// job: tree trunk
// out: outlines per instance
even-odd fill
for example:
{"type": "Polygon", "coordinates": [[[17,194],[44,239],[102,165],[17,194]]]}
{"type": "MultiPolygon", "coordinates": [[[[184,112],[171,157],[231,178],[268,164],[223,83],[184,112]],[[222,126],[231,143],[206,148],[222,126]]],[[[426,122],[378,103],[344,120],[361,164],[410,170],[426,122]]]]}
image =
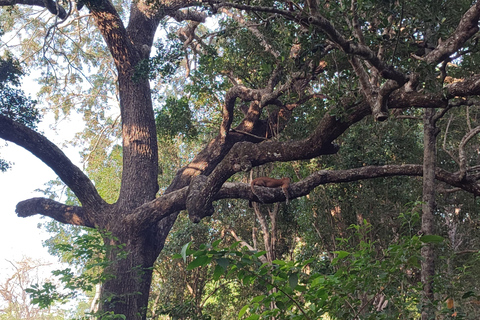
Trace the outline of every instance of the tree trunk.
{"type": "MultiPolygon", "coordinates": [[[[422,224],[422,235],[430,235],[434,234],[434,224],[435,196],[436,138],[437,135],[434,116],[435,116],[435,109],[426,109],[424,116],[424,148],[423,191],[422,224]]],[[[423,287],[422,308],[421,316],[423,320],[434,319],[434,311],[433,302],[434,298],[433,287],[434,265],[434,248],[432,243],[426,243],[421,250],[421,255],[423,259],[421,265],[421,279],[423,287]]]]}
{"type": "Polygon", "coordinates": [[[112,250],[108,257],[110,265],[104,270],[104,276],[112,279],[105,281],[102,287],[100,305],[100,314],[111,312],[118,314],[125,315],[126,319],[146,319],[146,313],[152,276],[152,267],[155,260],[149,252],[145,252],[141,245],[142,241],[138,243],[129,243],[125,248],[112,250]],[[126,254],[126,257],[120,257],[123,250],[126,254]]]}

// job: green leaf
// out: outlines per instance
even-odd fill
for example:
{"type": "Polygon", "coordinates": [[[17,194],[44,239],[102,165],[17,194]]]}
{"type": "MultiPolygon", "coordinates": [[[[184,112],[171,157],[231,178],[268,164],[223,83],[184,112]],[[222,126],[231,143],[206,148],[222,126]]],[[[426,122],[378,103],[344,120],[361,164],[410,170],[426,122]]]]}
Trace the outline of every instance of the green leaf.
{"type": "Polygon", "coordinates": [[[462,299],[466,299],[470,297],[475,297],[476,295],[473,291],[469,291],[467,292],[466,292],[462,295],[462,299]]]}
{"type": "Polygon", "coordinates": [[[216,260],[217,264],[221,266],[224,270],[228,270],[227,269],[230,263],[228,259],[226,258],[220,258],[216,260]]]}
{"type": "Polygon", "coordinates": [[[251,301],[251,303],[257,303],[265,299],[266,296],[264,295],[259,295],[261,296],[254,297],[251,301]]]}
{"type": "Polygon", "coordinates": [[[286,262],[285,262],[281,260],[275,260],[271,262],[274,264],[276,264],[282,266],[286,265],[286,262]]]}
{"type": "Polygon", "coordinates": [[[298,274],[296,273],[292,274],[291,274],[288,279],[290,287],[293,289],[295,289],[297,287],[298,283],[298,274]]]}
{"type": "Polygon", "coordinates": [[[237,241],[233,243],[229,248],[230,251],[234,251],[240,244],[240,241],[237,241]]]}
{"type": "Polygon", "coordinates": [[[242,317],[245,313],[249,307],[250,306],[246,305],[239,311],[238,315],[238,319],[241,319],[242,317]]]}
{"type": "Polygon", "coordinates": [[[212,243],[212,247],[215,248],[221,243],[222,239],[219,239],[217,240],[212,243]]]}
{"type": "Polygon", "coordinates": [[[215,281],[219,280],[220,276],[224,274],[225,270],[223,267],[217,264],[215,267],[214,271],[213,278],[215,281]]]}
{"type": "Polygon", "coordinates": [[[181,251],[181,255],[184,261],[185,264],[186,261],[187,251],[191,245],[191,242],[189,242],[183,246],[181,251]]]}
{"type": "Polygon", "coordinates": [[[172,259],[179,259],[184,257],[180,254],[174,254],[173,256],[172,254],[172,259]]]}
{"type": "Polygon", "coordinates": [[[333,253],[337,254],[337,258],[339,259],[343,259],[349,255],[350,255],[350,253],[346,251],[336,251],[333,253]]]}
{"type": "Polygon", "coordinates": [[[210,262],[210,258],[208,256],[204,255],[205,256],[200,256],[198,257],[190,263],[189,264],[186,269],[189,270],[202,266],[204,266],[210,262]]]}
{"type": "Polygon", "coordinates": [[[444,241],[444,238],[440,236],[436,235],[425,235],[421,237],[420,236],[420,241],[422,241],[424,243],[440,243],[444,241]]]}
{"type": "Polygon", "coordinates": [[[256,253],[253,255],[253,256],[257,258],[261,256],[266,254],[266,251],[261,251],[256,253]]]}

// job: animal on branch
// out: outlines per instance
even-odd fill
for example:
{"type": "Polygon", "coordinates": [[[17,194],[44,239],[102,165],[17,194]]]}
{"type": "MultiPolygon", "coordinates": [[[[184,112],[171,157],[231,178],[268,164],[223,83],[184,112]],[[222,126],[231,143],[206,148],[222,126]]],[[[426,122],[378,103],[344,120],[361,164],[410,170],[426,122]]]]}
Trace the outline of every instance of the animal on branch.
{"type": "Polygon", "coordinates": [[[287,177],[279,179],[277,179],[266,177],[260,177],[253,179],[251,182],[251,189],[253,194],[254,194],[263,202],[260,196],[255,192],[254,187],[255,186],[259,186],[271,188],[281,188],[285,196],[286,200],[286,204],[288,204],[289,200],[289,196],[288,189],[290,185],[291,179],[287,177]]]}

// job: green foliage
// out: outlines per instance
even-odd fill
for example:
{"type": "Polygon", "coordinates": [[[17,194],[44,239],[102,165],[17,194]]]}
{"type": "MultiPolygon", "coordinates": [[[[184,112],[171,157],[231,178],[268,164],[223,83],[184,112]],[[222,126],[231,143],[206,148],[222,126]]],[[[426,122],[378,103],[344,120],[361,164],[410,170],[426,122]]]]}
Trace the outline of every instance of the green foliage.
{"type": "MultiPolygon", "coordinates": [[[[36,109],[36,102],[25,95],[23,91],[14,87],[20,86],[20,80],[23,75],[20,64],[9,55],[5,58],[0,57],[0,114],[29,127],[35,129],[37,124],[40,120],[40,115],[38,109],[36,109]]],[[[0,159],[0,172],[4,172],[11,167],[12,164],[3,159],[0,159]]]]}
{"type": "Polygon", "coordinates": [[[30,294],[31,299],[32,303],[37,305],[43,309],[49,307],[56,302],[64,302],[75,295],[71,293],[63,294],[58,292],[56,286],[50,282],[45,282],[47,283],[43,283],[41,287],[37,284],[33,284],[30,288],[26,288],[25,291],[26,293],[30,294]]]}
{"type": "Polygon", "coordinates": [[[165,138],[172,139],[178,135],[182,135],[187,139],[192,139],[196,137],[198,133],[193,120],[193,115],[189,107],[188,99],[186,98],[175,99],[174,97],[168,97],[165,102],[164,106],[156,112],[156,124],[158,136],[161,138],[165,138]]]}
{"type": "MultiPolygon", "coordinates": [[[[91,153],[89,157],[88,166],[86,170],[89,176],[95,183],[96,188],[103,199],[109,203],[114,203],[117,199],[120,192],[123,158],[123,150],[121,146],[114,144],[107,149],[100,147],[95,148],[91,153]]],[[[103,141],[100,145],[105,146],[110,145],[110,141],[103,141]]]]}
{"type": "Polygon", "coordinates": [[[24,92],[22,90],[14,88],[20,85],[20,78],[23,74],[18,63],[14,61],[10,56],[6,59],[0,59],[0,114],[5,116],[17,122],[21,123],[34,129],[40,120],[40,116],[39,112],[35,107],[37,102],[25,96],[24,92]]]}
{"type": "Polygon", "coordinates": [[[164,305],[159,309],[157,311],[159,315],[167,315],[174,319],[179,319],[200,320],[208,320],[213,319],[207,315],[198,315],[197,312],[198,309],[194,300],[188,300],[180,304],[172,304],[168,303],[164,305]]]}
{"type": "Polygon", "coordinates": [[[120,319],[122,320],[126,320],[126,316],[121,314],[115,314],[114,312],[110,311],[106,312],[100,312],[90,313],[87,317],[83,317],[78,320],[87,320],[92,319],[93,316],[95,318],[93,319],[104,320],[116,320],[120,319]]]}
{"type": "MultiPolygon", "coordinates": [[[[404,238],[388,247],[380,259],[376,243],[360,241],[358,245],[350,247],[346,238],[338,244],[345,249],[334,252],[336,256],[333,263],[336,272],[327,274],[310,272],[316,265],[325,263],[325,261],[314,258],[296,261],[274,260],[272,264],[262,263],[259,259],[265,252],[253,252],[239,246],[237,242],[226,248],[220,248],[220,240],[208,245],[203,245],[197,250],[190,249],[190,243],[184,246],[181,253],[176,256],[185,260],[190,256],[194,259],[188,264],[187,269],[192,269],[209,265],[215,266],[213,280],[218,281],[222,278],[235,278],[244,286],[256,285],[263,288],[263,293],[250,299],[250,303],[242,308],[238,315],[238,319],[269,319],[273,317],[280,319],[317,319],[324,315],[339,319],[350,319],[359,316],[363,319],[391,319],[402,317],[408,318],[407,314],[416,315],[415,307],[421,291],[409,274],[418,272],[419,266],[421,241],[415,236],[411,238],[404,238]],[[378,305],[378,297],[382,297],[389,303],[378,305]]],[[[357,231],[357,237],[361,237],[369,229],[368,225],[364,227],[354,226],[357,231]]]]}
{"type": "Polygon", "coordinates": [[[144,60],[136,66],[136,71],[133,78],[137,80],[144,78],[153,79],[160,78],[164,81],[168,81],[175,73],[184,57],[184,54],[181,41],[180,42],[171,35],[165,42],[158,41],[155,45],[156,55],[147,60],[144,60]]]}
{"type": "MultiPolygon", "coordinates": [[[[114,276],[104,271],[109,266],[116,262],[106,258],[109,251],[114,250],[117,252],[116,259],[125,259],[127,254],[124,250],[125,244],[111,244],[119,241],[108,232],[99,233],[95,232],[77,234],[72,237],[68,243],[56,243],[55,250],[68,262],[75,262],[83,267],[79,272],[68,268],[52,271],[52,273],[62,284],[62,291],[50,282],[45,283],[41,286],[37,284],[26,290],[30,295],[33,303],[38,305],[41,308],[46,308],[59,301],[65,302],[72,298],[77,297],[80,292],[89,293],[93,291],[96,284],[104,282],[114,276]]],[[[104,315],[106,319],[121,319],[116,317],[119,315],[104,315]]]]}

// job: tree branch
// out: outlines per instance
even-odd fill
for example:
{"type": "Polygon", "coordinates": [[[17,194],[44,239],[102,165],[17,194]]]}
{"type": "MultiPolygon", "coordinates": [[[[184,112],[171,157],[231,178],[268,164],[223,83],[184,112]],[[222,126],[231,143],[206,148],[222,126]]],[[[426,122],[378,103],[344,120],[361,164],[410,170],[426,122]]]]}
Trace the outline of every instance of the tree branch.
{"type": "Polygon", "coordinates": [[[56,2],[52,0],[0,0],[0,7],[3,6],[24,5],[37,6],[48,9],[52,14],[57,15],[60,19],[64,20],[68,15],[65,9],[56,2]]]}
{"type": "Polygon", "coordinates": [[[459,158],[458,156],[460,169],[459,171],[460,175],[460,180],[461,180],[465,179],[467,171],[467,162],[466,157],[465,146],[471,138],[472,138],[479,133],[480,133],[480,126],[477,126],[477,127],[468,132],[462,139],[459,145],[459,158]]]}
{"type": "MultiPolygon", "coordinates": [[[[343,170],[322,170],[315,173],[296,183],[291,184],[289,189],[290,199],[295,198],[302,197],[308,194],[315,188],[321,185],[356,181],[368,179],[397,176],[423,176],[423,165],[410,164],[412,165],[401,165],[367,166],[358,168],[343,170]]],[[[480,193],[480,185],[473,179],[461,180],[458,174],[448,172],[437,167],[435,175],[437,180],[458,188],[478,196],[480,193]]],[[[256,196],[251,192],[250,184],[226,182],[215,197],[215,200],[230,198],[239,198],[249,200],[255,200],[256,196]]],[[[256,192],[262,192],[262,199],[266,203],[273,203],[286,200],[281,189],[256,187],[256,192]]]]}
{"type": "Polygon", "coordinates": [[[250,170],[254,166],[258,166],[270,162],[298,160],[310,159],[322,155],[337,153],[338,147],[332,144],[333,140],[343,133],[349,127],[361,119],[369,113],[369,108],[367,103],[356,106],[356,110],[344,118],[340,119],[330,114],[326,114],[310,137],[301,141],[285,142],[267,141],[259,145],[245,142],[234,145],[227,156],[216,167],[208,177],[198,177],[193,180],[190,185],[191,189],[195,185],[195,193],[190,192],[186,206],[192,221],[198,221],[206,215],[211,215],[213,209],[211,204],[215,195],[227,179],[237,172],[250,170]]]}
{"type": "Polygon", "coordinates": [[[168,13],[168,15],[175,19],[175,20],[179,22],[187,20],[198,22],[205,22],[206,17],[205,13],[194,10],[184,9],[186,10],[177,10],[171,13],[168,13]]]}
{"type": "MultiPolygon", "coordinates": [[[[318,186],[327,184],[349,182],[368,179],[397,176],[423,176],[423,166],[415,164],[407,165],[365,166],[365,167],[343,170],[321,170],[296,183],[291,184],[289,191],[290,199],[302,197],[308,194],[318,186]]],[[[188,186],[179,190],[168,193],[138,208],[131,214],[124,218],[125,224],[136,228],[135,233],[146,229],[165,218],[179,211],[187,209],[187,198],[190,191],[188,186]]],[[[250,184],[225,182],[216,194],[211,197],[211,202],[222,199],[234,198],[254,201],[258,200],[256,195],[252,193],[250,184]]],[[[480,186],[474,178],[460,179],[458,174],[449,172],[437,167],[435,175],[437,180],[475,195],[480,196],[480,186]]],[[[264,203],[285,202],[285,195],[281,189],[257,187],[256,192],[261,192],[264,203]]],[[[200,176],[199,180],[205,184],[208,178],[204,176],[200,176]]],[[[195,186],[198,192],[202,191],[203,184],[195,186]]],[[[197,216],[196,222],[207,215],[197,216]]]]}
{"type": "Polygon", "coordinates": [[[446,40],[438,44],[436,48],[421,59],[432,64],[436,64],[445,60],[463,46],[465,42],[478,32],[479,29],[478,24],[480,17],[480,1],[477,1],[462,17],[454,33],[446,40]]]}
{"type": "Polygon", "coordinates": [[[95,228],[95,224],[85,213],[84,208],[76,206],[68,206],[47,198],[33,198],[19,202],[16,207],[16,211],[19,217],[28,217],[37,214],[39,214],[50,217],[62,223],[64,223],[95,228]]]}
{"type": "MultiPolygon", "coordinates": [[[[444,87],[443,91],[425,94],[413,91],[414,92],[403,90],[398,90],[389,95],[388,104],[391,108],[408,108],[412,107],[419,108],[446,108],[449,104],[448,100],[460,97],[464,97],[480,95],[480,74],[476,74],[464,80],[450,84],[444,87]]],[[[458,106],[462,104],[454,104],[454,106],[458,106]]]]}
{"type": "Polygon", "coordinates": [[[59,148],[42,135],[29,128],[10,119],[0,114],[0,138],[10,141],[24,148],[33,154],[42,161],[56,173],[60,178],[75,194],[85,208],[99,211],[106,204],[100,196],[90,180],[78,167],[73,164],[59,148]]]}

